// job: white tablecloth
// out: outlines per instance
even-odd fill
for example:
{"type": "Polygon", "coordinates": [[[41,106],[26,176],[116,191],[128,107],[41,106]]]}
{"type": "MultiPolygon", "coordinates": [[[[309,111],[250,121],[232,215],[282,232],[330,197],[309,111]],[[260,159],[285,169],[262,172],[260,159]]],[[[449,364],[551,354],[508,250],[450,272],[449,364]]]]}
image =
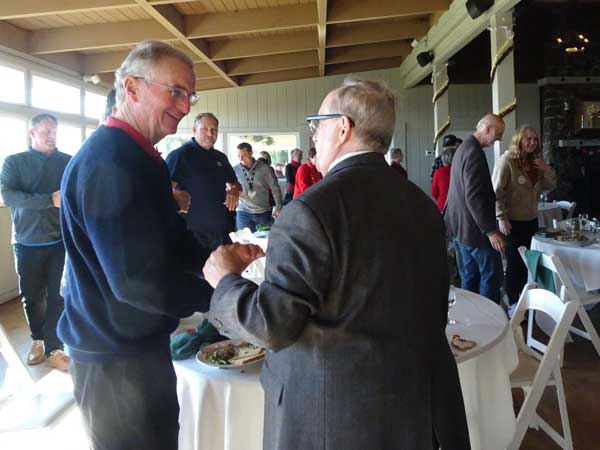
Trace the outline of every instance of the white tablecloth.
{"type": "Polygon", "coordinates": [[[537,204],[538,216],[538,224],[539,228],[548,228],[552,227],[552,223],[553,219],[560,221],[562,220],[562,212],[561,208],[554,203],[541,202],[537,204]]]}
{"type": "MultiPolygon", "coordinates": [[[[447,328],[447,333],[449,340],[454,333],[478,343],[475,348],[465,352],[455,351],[468,423],[472,450],[503,450],[514,434],[515,422],[509,379],[509,375],[518,363],[516,346],[504,313],[497,305],[481,296],[456,288],[457,300],[450,314],[458,323],[447,328]]],[[[259,368],[243,372],[206,367],[191,359],[174,363],[178,381],[178,394],[180,406],[180,425],[179,450],[261,450],[264,406],[264,396],[259,380],[259,368]]],[[[183,324],[184,329],[192,324],[183,324]]]]}
{"type": "MultiPolygon", "coordinates": [[[[532,238],[531,249],[537,250],[550,255],[557,255],[560,259],[576,287],[584,291],[589,291],[600,289],[600,244],[596,244],[584,247],[579,246],[574,243],[557,241],[557,240],[536,235],[532,238]]],[[[590,233],[589,236],[593,238],[600,237],[600,235],[590,233]]]]}

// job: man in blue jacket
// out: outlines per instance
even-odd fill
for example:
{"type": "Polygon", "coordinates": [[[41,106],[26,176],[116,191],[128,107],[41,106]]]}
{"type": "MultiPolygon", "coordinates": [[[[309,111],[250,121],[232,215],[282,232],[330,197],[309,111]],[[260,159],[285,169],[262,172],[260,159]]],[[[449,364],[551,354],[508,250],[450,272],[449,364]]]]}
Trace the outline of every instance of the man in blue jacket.
{"type": "Polygon", "coordinates": [[[33,341],[26,363],[32,365],[43,363],[64,371],[68,371],[68,358],[64,352],[62,342],[58,339],[56,329],[58,320],[64,308],[64,301],[59,292],[65,256],[59,219],[60,197],[60,182],[70,156],[56,149],[57,118],[49,114],[39,114],[32,118],[30,127],[31,147],[24,152],[9,156],[4,162],[0,179],[2,196],[6,204],[12,208],[13,235],[12,239],[24,309],[33,341]]]}
{"type": "Polygon", "coordinates": [[[144,41],[132,50],[115,74],[117,112],[88,138],[66,169],[62,184],[63,204],[61,214],[65,243],[68,253],[65,309],[59,323],[59,335],[70,349],[70,372],[74,382],[74,392],[94,449],[177,449],[179,408],[176,391],[176,378],[170,355],[169,339],[180,318],[207,309],[212,289],[199,275],[206,254],[198,245],[177,212],[167,166],[153,146],[167,135],[175,133],[179,123],[197,100],[192,62],[184,53],[162,42],[144,41]]]}

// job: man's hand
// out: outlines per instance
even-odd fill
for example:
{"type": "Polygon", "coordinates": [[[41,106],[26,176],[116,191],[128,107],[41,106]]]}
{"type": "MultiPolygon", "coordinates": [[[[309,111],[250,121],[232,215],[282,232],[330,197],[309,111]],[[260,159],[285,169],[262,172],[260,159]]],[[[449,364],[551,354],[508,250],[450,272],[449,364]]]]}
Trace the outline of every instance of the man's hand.
{"type": "Polygon", "coordinates": [[[493,248],[497,251],[501,253],[505,251],[506,245],[506,243],[502,235],[497,231],[495,231],[488,235],[488,237],[493,248]]]}
{"type": "Polygon", "coordinates": [[[279,215],[281,211],[281,208],[275,208],[272,215],[275,218],[277,218],[279,215]]]}
{"type": "Polygon", "coordinates": [[[173,197],[179,209],[179,212],[187,213],[191,204],[191,196],[189,192],[184,190],[180,190],[176,189],[177,190],[173,190],[173,197]]]}
{"type": "Polygon", "coordinates": [[[511,225],[509,220],[507,219],[500,219],[499,222],[499,228],[500,232],[506,236],[510,234],[512,226],[511,225]]]}
{"type": "Polygon", "coordinates": [[[233,243],[235,244],[221,246],[212,252],[203,269],[204,276],[207,281],[212,287],[216,287],[220,280],[225,276],[231,273],[240,274],[246,269],[251,262],[265,255],[263,251],[259,246],[252,244],[247,244],[233,243]]]}
{"type": "Polygon", "coordinates": [[[239,199],[240,193],[240,186],[237,184],[233,184],[227,183],[226,188],[226,193],[225,200],[224,204],[229,211],[235,211],[237,207],[239,199]]]}
{"type": "Polygon", "coordinates": [[[60,190],[59,190],[52,193],[52,198],[53,206],[57,208],[60,208],[61,203],[60,194],[60,190]]]}

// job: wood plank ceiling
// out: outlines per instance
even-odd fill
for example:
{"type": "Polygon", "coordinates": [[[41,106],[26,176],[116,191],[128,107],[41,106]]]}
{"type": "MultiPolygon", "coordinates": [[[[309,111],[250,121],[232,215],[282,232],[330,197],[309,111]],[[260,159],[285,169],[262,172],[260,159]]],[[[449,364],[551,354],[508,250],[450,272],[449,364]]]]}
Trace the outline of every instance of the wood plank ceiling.
{"type": "Polygon", "coordinates": [[[157,39],[176,45],[187,53],[195,63],[198,90],[222,88],[398,67],[411,50],[410,41],[424,35],[448,7],[452,0],[196,0],[3,0],[0,4],[0,45],[47,60],[82,74],[99,74],[105,83],[112,83],[114,72],[128,52],[138,42],[145,39],[157,39]]]}

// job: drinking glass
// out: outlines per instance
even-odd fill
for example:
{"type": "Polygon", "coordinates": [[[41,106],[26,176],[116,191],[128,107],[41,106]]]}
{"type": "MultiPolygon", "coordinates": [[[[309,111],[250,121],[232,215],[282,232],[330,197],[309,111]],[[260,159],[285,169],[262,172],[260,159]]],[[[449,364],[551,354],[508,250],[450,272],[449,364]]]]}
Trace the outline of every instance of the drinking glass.
{"type": "Polygon", "coordinates": [[[456,294],[455,289],[453,285],[449,285],[448,302],[448,322],[446,322],[450,325],[454,325],[458,323],[457,321],[450,318],[450,311],[456,302],[456,294]]]}

